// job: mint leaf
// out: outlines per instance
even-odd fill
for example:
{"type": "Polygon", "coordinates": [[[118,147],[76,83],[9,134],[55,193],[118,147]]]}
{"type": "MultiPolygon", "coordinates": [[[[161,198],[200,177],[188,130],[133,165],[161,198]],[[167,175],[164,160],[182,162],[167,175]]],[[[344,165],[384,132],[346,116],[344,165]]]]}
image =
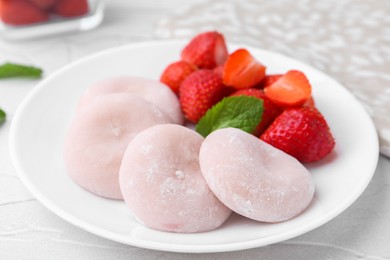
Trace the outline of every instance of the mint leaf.
{"type": "Polygon", "coordinates": [[[1,109],[0,110],[0,124],[1,124],[5,121],[6,117],[6,113],[1,109]]]}
{"type": "Polygon", "coordinates": [[[5,63],[5,64],[0,65],[0,79],[3,78],[27,77],[30,78],[40,78],[42,75],[42,70],[39,68],[31,66],[28,66],[20,64],[9,63],[5,63]]]}
{"type": "Polygon", "coordinates": [[[248,96],[234,96],[225,98],[207,111],[205,115],[201,118],[196,127],[196,131],[204,137],[206,136],[215,130],[223,128],[232,127],[237,128],[249,133],[252,133],[260,122],[263,114],[263,101],[257,98],[248,96]]]}

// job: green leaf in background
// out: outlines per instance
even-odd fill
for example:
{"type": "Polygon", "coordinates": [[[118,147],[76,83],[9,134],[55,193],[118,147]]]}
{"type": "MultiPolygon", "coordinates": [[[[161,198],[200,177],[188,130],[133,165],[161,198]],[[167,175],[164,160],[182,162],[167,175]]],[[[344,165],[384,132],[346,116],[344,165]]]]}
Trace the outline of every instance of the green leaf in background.
{"type": "Polygon", "coordinates": [[[11,63],[5,63],[1,65],[0,66],[0,79],[7,78],[15,78],[19,77],[26,78],[40,78],[42,75],[42,69],[36,67],[19,64],[11,63]]]}
{"type": "Polygon", "coordinates": [[[6,117],[6,113],[0,108],[0,124],[1,124],[5,121],[6,117]]]}
{"type": "Polygon", "coordinates": [[[205,137],[212,132],[218,129],[230,127],[237,128],[249,133],[253,133],[261,120],[263,112],[263,100],[254,97],[244,96],[234,96],[225,98],[210,109],[206,113],[199,121],[196,127],[196,131],[204,137],[205,137]]]}

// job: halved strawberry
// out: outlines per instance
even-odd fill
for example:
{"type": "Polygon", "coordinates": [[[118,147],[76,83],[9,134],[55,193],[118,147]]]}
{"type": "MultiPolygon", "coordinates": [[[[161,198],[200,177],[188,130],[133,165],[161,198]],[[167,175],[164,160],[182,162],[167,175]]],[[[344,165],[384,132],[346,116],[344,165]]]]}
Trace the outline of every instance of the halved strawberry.
{"type": "Polygon", "coordinates": [[[299,108],[291,108],[283,111],[260,137],[262,140],[287,153],[304,163],[313,162],[317,161],[323,158],[331,152],[335,145],[334,139],[327,123],[321,113],[317,109],[310,107],[301,107],[299,108]]]}
{"type": "Polygon", "coordinates": [[[14,25],[25,25],[30,24],[47,21],[49,18],[48,14],[29,2],[22,0],[0,0],[0,16],[2,21],[7,24],[14,25]]]}
{"type": "Polygon", "coordinates": [[[224,84],[238,89],[250,88],[262,81],[265,76],[266,67],[259,62],[245,49],[238,49],[229,56],[224,66],[223,74],[222,76],[224,84]]]}
{"type": "Polygon", "coordinates": [[[259,86],[260,88],[264,88],[269,86],[271,85],[283,76],[283,74],[273,74],[271,75],[266,75],[262,81],[260,82],[259,86]]]}
{"type": "Polygon", "coordinates": [[[231,96],[238,96],[243,95],[248,96],[252,96],[260,99],[263,100],[263,111],[262,118],[259,124],[256,128],[256,130],[253,134],[257,136],[264,132],[267,128],[282,111],[280,108],[267,98],[262,90],[258,89],[251,88],[249,89],[245,89],[234,92],[231,96]]]}
{"type": "Polygon", "coordinates": [[[70,17],[79,16],[87,14],[89,10],[88,1],[86,0],[59,0],[56,4],[53,9],[54,13],[58,14],[58,15],[66,17],[70,17]]]}
{"type": "Polygon", "coordinates": [[[193,123],[197,123],[199,120],[207,111],[210,108],[222,99],[225,95],[226,89],[223,84],[220,76],[212,70],[203,69],[194,72],[185,79],[181,85],[179,91],[180,101],[181,107],[186,118],[193,123]]]}
{"type": "Polygon", "coordinates": [[[227,49],[223,35],[214,31],[202,33],[193,38],[187,46],[182,50],[181,55],[182,60],[195,65],[199,68],[213,69],[213,68],[224,63],[228,55],[227,49]]]}
{"type": "Polygon", "coordinates": [[[264,92],[268,98],[279,106],[288,107],[300,106],[304,104],[311,96],[311,85],[303,72],[295,70],[290,70],[271,85],[264,88],[264,92]]]}
{"type": "Polygon", "coordinates": [[[188,76],[192,73],[197,70],[196,66],[192,64],[188,63],[184,61],[178,61],[173,63],[172,63],[165,69],[160,78],[160,81],[165,84],[169,86],[172,90],[174,92],[178,95],[180,85],[185,79],[188,76]]]}

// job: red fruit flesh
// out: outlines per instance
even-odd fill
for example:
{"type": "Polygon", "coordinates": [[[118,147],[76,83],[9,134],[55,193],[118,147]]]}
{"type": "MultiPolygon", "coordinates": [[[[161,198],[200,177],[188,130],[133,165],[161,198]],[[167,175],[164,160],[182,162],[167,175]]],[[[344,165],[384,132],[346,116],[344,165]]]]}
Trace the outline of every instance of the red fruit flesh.
{"type": "Polygon", "coordinates": [[[210,108],[218,102],[224,97],[226,93],[226,89],[222,83],[221,77],[212,70],[207,70],[203,69],[194,72],[186,78],[183,82],[180,87],[179,94],[181,107],[184,114],[187,119],[193,123],[197,123],[200,119],[207,111],[210,108]]]}
{"type": "Polygon", "coordinates": [[[269,86],[271,85],[283,76],[282,74],[275,74],[273,75],[266,75],[262,81],[260,82],[259,86],[260,88],[264,88],[269,86]]]}
{"type": "Polygon", "coordinates": [[[263,113],[262,118],[254,133],[253,134],[257,136],[258,136],[264,132],[267,128],[282,111],[280,108],[267,98],[262,90],[258,89],[251,88],[249,89],[245,89],[234,92],[231,96],[238,96],[243,95],[248,96],[252,96],[257,98],[263,100],[263,113]]]}
{"type": "Polygon", "coordinates": [[[185,79],[188,76],[192,73],[198,69],[192,64],[188,63],[184,61],[180,61],[172,63],[164,70],[160,78],[160,82],[164,83],[170,87],[174,93],[178,94],[180,85],[185,79]]]}
{"type": "Polygon", "coordinates": [[[2,21],[7,24],[14,25],[25,25],[42,22],[49,20],[49,15],[32,4],[23,0],[0,0],[0,16],[2,21]]]}
{"type": "Polygon", "coordinates": [[[280,106],[287,107],[291,107],[300,106],[304,104],[311,96],[311,86],[307,78],[302,72],[294,70],[290,70],[279,79],[269,86],[264,88],[264,92],[269,99],[280,106]]]}
{"type": "Polygon", "coordinates": [[[335,142],[328,125],[321,113],[317,109],[309,107],[303,107],[299,108],[293,108],[283,111],[260,137],[262,140],[287,153],[304,163],[314,162],[322,159],[332,151],[335,145],[335,142]]]}
{"type": "Polygon", "coordinates": [[[224,66],[222,78],[225,85],[233,87],[237,89],[241,89],[250,88],[261,82],[265,76],[266,67],[260,63],[245,49],[238,49],[229,56],[224,66]]]}
{"type": "Polygon", "coordinates": [[[210,32],[206,32],[198,35],[192,39],[186,47],[182,50],[181,55],[182,60],[195,65],[199,68],[212,69],[219,65],[224,63],[228,55],[228,53],[225,41],[223,35],[217,32],[214,31],[210,32]]]}

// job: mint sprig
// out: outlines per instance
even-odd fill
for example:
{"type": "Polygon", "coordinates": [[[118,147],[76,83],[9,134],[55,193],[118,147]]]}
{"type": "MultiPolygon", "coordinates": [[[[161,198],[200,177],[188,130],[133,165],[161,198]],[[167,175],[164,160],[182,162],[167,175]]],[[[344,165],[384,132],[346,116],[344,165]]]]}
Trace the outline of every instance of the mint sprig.
{"type": "Polygon", "coordinates": [[[1,65],[0,66],[0,79],[7,78],[15,78],[19,77],[26,78],[40,78],[42,75],[42,69],[33,66],[29,66],[20,64],[10,63],[5,63],[1,65]]]}
{"type": "Polygon", "coordinates": [[[6,117],[6,113],[0,108],[0,124],[1,124],[5,121],[6,117]]]}
{"type": "Polygon", "coordinates": [[[261,120],[263,112],[263,101],[257,98],[248,96],[234,96],[225,98],[207,111],[205,115],[200,120],[196,126],[196,131],[204,137],[205,137],[212,132],[218,129],[230,127],[237,128],[249,133],[253,133],[261,120]]]}

